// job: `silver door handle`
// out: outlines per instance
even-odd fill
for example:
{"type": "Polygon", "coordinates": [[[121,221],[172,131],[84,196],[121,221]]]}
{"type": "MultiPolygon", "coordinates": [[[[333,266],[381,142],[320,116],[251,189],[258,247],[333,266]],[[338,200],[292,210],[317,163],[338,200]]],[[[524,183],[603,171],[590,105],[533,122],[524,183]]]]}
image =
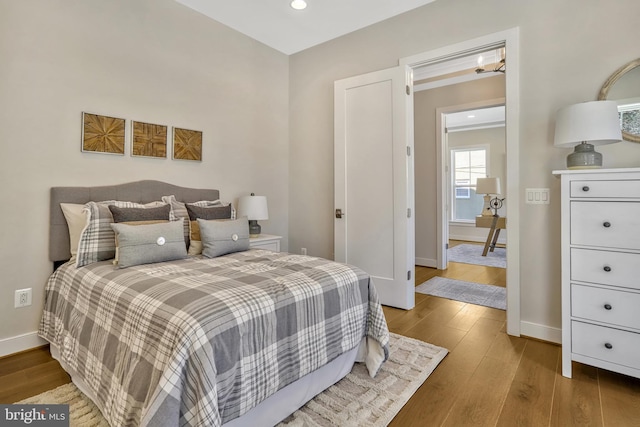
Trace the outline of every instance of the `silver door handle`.
{"type": "Polygon", "coordinates": [[[339,219],[344,218],[342,217],[346,214],[343,212],[342,213],[342,209],[336,209],[335,212],[335,218],[339,219]]]}

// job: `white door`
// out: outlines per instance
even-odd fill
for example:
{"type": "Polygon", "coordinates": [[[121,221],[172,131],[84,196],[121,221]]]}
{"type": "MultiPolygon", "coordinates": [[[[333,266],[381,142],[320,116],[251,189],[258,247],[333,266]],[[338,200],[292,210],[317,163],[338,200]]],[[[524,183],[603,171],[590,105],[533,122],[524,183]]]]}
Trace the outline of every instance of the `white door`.
{"type": "Polygon", "coordinates": [[[336,81],[334,87],[335,165],[335,259],[361,268],[371,276],[379,294],[382,304],[405,309],[413,309],[415,302],[413,274],[415,269],[413,175],[413,140],[408,132],[406,83],[408,79],[404,66],[336,81]]]}

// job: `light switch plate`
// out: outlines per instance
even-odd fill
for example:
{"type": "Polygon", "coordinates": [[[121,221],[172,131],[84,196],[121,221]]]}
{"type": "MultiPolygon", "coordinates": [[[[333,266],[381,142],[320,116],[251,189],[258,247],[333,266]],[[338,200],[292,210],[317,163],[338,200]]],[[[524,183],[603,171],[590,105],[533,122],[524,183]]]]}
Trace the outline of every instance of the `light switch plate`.
{"type": "Polygon", "coordinates": [[[549,188],[527,188],[525,194],[526,199],[525,200],[526,204],[550,204],[550,199],[549,188]]]}

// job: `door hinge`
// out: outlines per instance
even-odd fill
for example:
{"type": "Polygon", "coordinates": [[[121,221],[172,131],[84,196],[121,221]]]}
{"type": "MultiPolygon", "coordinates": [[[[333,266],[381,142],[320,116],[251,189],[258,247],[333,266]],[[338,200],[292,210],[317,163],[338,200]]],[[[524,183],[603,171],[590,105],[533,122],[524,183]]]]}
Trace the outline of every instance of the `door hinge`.
{"type": "Polygon", "coordinates": [[[407,218],[411,218],[411,208],[408,208],[407,211],[407,218]]]}
{"type": "Polygon", "coordinates": [[[411,271],[410,269],[407,273],[407,280],[411,280],[411,271]]]}
{"type": "Polygon", "coordinates": [[[449,243],[446,243],[445,245],[445,249],[447,249],[448,251],[449,247],[449,243]]]}
{"type": "Polygon", "coordinates": [[[409,146],[407,146],[407,156],[411,156],[411,147],[409,146]]]}
{"type": "Polygon", "coordinates": [[[406,85],[406,94],[409,95],[411,94],[411,90],[409,85],[406,85]]]}

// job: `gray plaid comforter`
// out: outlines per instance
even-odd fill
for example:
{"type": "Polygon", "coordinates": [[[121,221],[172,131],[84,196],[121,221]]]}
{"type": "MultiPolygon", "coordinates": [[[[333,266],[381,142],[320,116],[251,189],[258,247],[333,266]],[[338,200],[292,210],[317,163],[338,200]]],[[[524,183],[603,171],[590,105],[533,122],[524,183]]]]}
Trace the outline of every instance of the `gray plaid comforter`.
{"type": "Polygon", "coordinates": [[[354,267],[317,258],[258,250],[251,250],[213,259],[193,257],[184,260],[117,269],[108,260],[80,268],[67,264],[59,268],[49,279],[39,335],[59,348],[61,362],[78,375],[95,395],[100,409],[111,426],[160,425],[216,426],[240,416],[275,392],[357,346],[368,351],[365,361],[372,377],[387,356],[388,330],[375,289],[366,273],[354,267]]]}

